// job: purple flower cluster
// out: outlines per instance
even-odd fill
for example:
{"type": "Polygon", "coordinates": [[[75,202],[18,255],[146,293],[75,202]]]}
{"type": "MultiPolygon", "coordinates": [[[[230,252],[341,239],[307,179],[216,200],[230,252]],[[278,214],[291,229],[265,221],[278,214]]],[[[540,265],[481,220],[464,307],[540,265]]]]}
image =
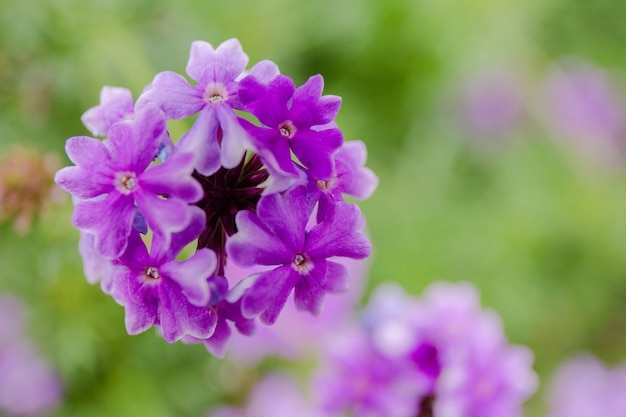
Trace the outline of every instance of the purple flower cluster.
{"type": "Polygon", "coordinates": [[[203,342],[210,351],[221,356],[233,322],[239,333],[251,335],[256,317],[266,324],[274,323],[292,292],[297,309],[319,315],[325,294],[345,291],[348,287],[347,269],[335,257],[362,259],[370,255],[371,245],[363,233],[365,220],[358,207],[343,200],[344,193],[363,200],[375,190],[378,178],[364,166],[367,151],[360,141],[344,143],[342,131],[333,123],[342,102],[338,96],[322,95],[323,78],[315,75],[299,88],[270,61],[260,61],[247,72],[248,57],[234,38],[215,48],[203,41],[193,42],[186,71],[192,82],[175,72],[160,72],[135,101],[127,89],[104,87],[100,104],[83,114],[83,123],[97,138],[84,136],[68,138],[65,151],[75,165],[58,170],[55,181],[74,197],[75,205],[72,221],[82,234],[79,248],[84,260],[85,274],[90,282],[100,281],[103,290],[125,308],[126,329],[132,335],[157,325],[166,341],[203,342]],[[190,129],[179,139],[169,137],[167,120],[195,117],[190,129]],[[226,275],[227,265],[256,268],[256,272],[234,283],[226,275]]]}
{"type": "Polygon", "coordinates": [[[609,367],[590,354],[586,354],[569,360],[560,366],[551,384],[548,397],[549,417],[581,417],[604,416],[626,416],[626,365],[622,364],[615,367],[609,367]]]}
{"type": "Polygon", "coordinates": [[[60,379],[48,363],[40,354],[24,333],[25,321],[24,307],[19,300],[11,296],[3,295],[0,299],[0,415],[26,417],[32,417],[42,415],[51,411],[60,403],[62,395],[62,388],[60,379]]]}
{"type": "Polygon", "coordinates": [[[537,388],[537,379],[531,368],[533,356],[527,348],[510,345],[503,332],[498,316],[492,311],[481,309],[476,289],[469,284],[436,283],[427,289],[422,299],[412,299],[396,287],[381,288],[375,294],[364,315],[364,325],[347,332],[328,346],[327,359],[315,378],[317,396],[323,410],[331,416],[349,412],[352,416],[407,417],[421,416],[456,417],[515,417],[521,415],[521,405],[537,388]]]}

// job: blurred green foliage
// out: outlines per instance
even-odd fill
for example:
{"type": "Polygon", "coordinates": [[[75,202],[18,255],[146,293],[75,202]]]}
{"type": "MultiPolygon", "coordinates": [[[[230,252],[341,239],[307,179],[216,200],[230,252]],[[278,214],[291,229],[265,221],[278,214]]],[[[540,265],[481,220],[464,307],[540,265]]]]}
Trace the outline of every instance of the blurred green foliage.
{"type": "MultiPolygon", "coordinates": [[[[369,148],[369,164],[381,178],[378,192],[363,204],[375,250],[368,289],[388,279],[399,282],[414,295],[435,280],[468,280],[480,287],[484,304],[500,313],[511,341],[530,346],[536,354],[536,369],[544,383],[537,397],[528,404],[527,416],[543,416],[542,394],[557,363],[578,351],[589,350],[611,363],[626,359],[626,180],[622,167],[607,169],[553,140],[529,101],[524,127],[488,146],[476,143],[457,122],[452,101],[469,74],[500,68],[513,69],[524,81],[537,86],[548,69],[562,56],[577,56],[621,74],[626,71],[625,32],[626,5],[616,1],[540,0],[409,0],[229,1],[53,0],[34,2],[4,0],[0,6],[0,154],[17,142],[62,155],[65,138],[87,134],[79,115],[96,103],[102,85],[125,86],[137,95],[159,70],[184,72],[190,43],[198,38],[216,44],[237,36],[253,62],[270,58],[300,84],[316,72],[325,75],[325,93],[341,95],[345,101],[338,120],[348,140],[362,139],[369,148]]],[[[84,280],[77,248],[78,234],[70,225],[70,199],[48,211],[24,237],[14,232],[9,221],[0,225],[0,292],[15,292],[31,309],[31,334],[61,372],[66,384],[66,401],[54,416],[198,416],[225,400],[236,400],[255,374],[212,358],[201,346],[168,345],[152,332],[130,338],[124,331],[123,309],[84,280]]]]}

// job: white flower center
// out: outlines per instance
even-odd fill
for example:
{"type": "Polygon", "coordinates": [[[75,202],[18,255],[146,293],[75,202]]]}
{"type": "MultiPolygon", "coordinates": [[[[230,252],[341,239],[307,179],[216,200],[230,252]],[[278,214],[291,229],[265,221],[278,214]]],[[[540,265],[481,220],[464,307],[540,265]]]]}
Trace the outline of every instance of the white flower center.
{"type": "Polygon", "coordinates": [[[147,268],[146,269],[144,273],[144,274],[146,278],[147,279],[151,281],[156,281],[160,279],[161,277],[159,272],[157,268],[152,266],[151,266],[147,268]]]}
{"type": "Polygon", "coordinates": [[[121,193],[127,195],[131,194],[138,185],[138,180],[136,174],[133,172],[117,172],[114,183],[117,190],[121,193]]]}
{"type": "Polygon", "coordinates": [[[228,96],[228,92],[224,85],[220,83],[210,83],[206,88],[204,94],[204,99],[206,103],[213,104],[218,104],[226,101],[228,96]]]}
{"type": "Polygon", "coordinates": [[[292,263],[292,267],[301,275],[307,275],[314,267],[314,265],[310,258],[304,254],[299,253],[294,256],[292,263]]]}
{"type": "Polygon", "coordinates": [[[293,138],[293,137],[297,131],[296,127],[295,126],[290,120],[284,122],[279,125],[279,131],[282,136],[288,138],[293,138]]]}

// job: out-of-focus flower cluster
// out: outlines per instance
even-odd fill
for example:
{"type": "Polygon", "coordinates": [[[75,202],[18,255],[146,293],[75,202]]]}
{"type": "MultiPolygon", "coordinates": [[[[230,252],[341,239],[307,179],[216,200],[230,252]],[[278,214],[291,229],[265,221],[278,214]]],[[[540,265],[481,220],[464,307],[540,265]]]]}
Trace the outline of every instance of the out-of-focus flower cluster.
{"type": "Polygon", "coordinates": [[[25,308],[17,298],[7,295],[0,295],[0,414],[9,417],[32,417],[42,415],[54,409],[60,402],[62,398],[62,387],[60,379],[47,361],[38,351],[25,333],[25,308]]]}
{"type": "Polygon", "coordinates": [[[51,203],[58,202],[64,197],[60,189],[53,182],[54,173],[60,168],[60,162],[58,157],[51,153],[41,154],[31,149],[16,144],[0,157],[0,221],[11,218],[16,232],[22,234],[26,233],[30,228],[33,219],[42,214],[51,203]]]}
{"type": "Polygon", "coordinates": [[[561,365],[551,383],[548,399],[549,417],[581,417],[604,416],[618,417],[626,416],[626,369],[626,365],[624,364],[611,368],[590,354],[585,354],[567,361],[561,365]]]}
{"type": "MultiPolygon", "coordinates": [[[[323,416],[420,417],[433,416],[452,417],[477,416],[512,417],[522,415],[522,404],[536,391],[538,380],[532,369],[533,355],[526,347],[509,345],[496,312],[481,308],[477,291],[470,283],[435,283],[429,287],[421,298],[410,297],[397,287],[389,285],[379,288],[358,320],[340,314],[335,317],[338,326],[330,326],[324,338],[316,344],[319,367],[310,378],[308,401],[306,395],[294,393],[294,382],[289,389],[280,388],[289,384],[283,376],[267,375],[253,391],[245,409],[228,407],[211,412],[210,417],[237,416],[289,416],[297,406],[302,410],[297,415],[323,416]]],[[[302,321],[298,327],[305,332],[307,325],[302,321]]],[[[278,349],[273,354],[282,354],[278,349]]]]}
{"type": "Polygon", "coordinates": [[[475,74],[466,80],[456,96],[457,121],[464,134],[483,146],[495,146],[519,132],[532,121],[535,126],[539,126],[566,148],[570,148],[588,158],[591,162],[612,168],[623,165],[626,155],[626,103],[619,80],[611,72],[579,59],[564,59],[555,63],[539,83],[530,82],[523,73],[495,69],[475,74]]]}
{"type": "Polygon", "coordinates": [[[203,41],[193,42],[186,71],[193,82],[174,72],[159,72],[134,103],[130,90],[113,87],[103,87],[100,104],[84,113],[82,120],[92,134],[106,139],[83,136],[68,139],[65,150],[74,165],[57,172],[56,182],[74,197],[75,205],[72,222],[81,232],[80,250],[89,282],[101,282],[102,289],[124,307],[127,332],[134,335],[157,325],[166,341],[203,342],[209,351],[221,356],[233,324],[241,334],[251,335],[257,317],[265,324],[274,323],[291,295],[297,309],[319,316],[325,294],[346,291],[349,285],[347,269],[334,258],[364,259],[372,249],[363,232],[365,221],[357,205],[344,201],[344,193],[363,200],[375,190],[378,178],[364,166],[367,152],[362,141],[343,142],[343,134],[334,121],[342,102],[339,96],[322,95],[323,77],[317,74],[298,87],[272,61],[261,61],[247,71],[248,58],[235,38],[214,47],[203,41]],[[193,126],[178,140],[171,140],[166,120],[194,117],[193,126]],[[227,272],[232,268],[249,269],[249,275],[235,277],[227,272]],[[189,256],[189,246],[195,246],[195,252],[189,256]]]}

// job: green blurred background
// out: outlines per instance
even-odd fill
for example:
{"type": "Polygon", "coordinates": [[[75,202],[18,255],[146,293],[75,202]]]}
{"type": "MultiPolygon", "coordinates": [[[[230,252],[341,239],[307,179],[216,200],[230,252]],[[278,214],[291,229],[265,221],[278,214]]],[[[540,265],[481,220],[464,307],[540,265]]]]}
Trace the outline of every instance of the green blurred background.
{"type": "MultiPolygon", "coordinates": [[[[28,1],[3,0],[0,6],[0,155],[9,153],[15,143],[58,154],[62,165],[69,164],[62,151],[66,138],[88,133],[79,120],[83,111],[97,104],[102,85],[129,87],[136,96],[158,71],[172,70],[183,74],[192,40],[205,40],[215,45],[232,37],[239,38],[252,63],[270,58],[299,84],[315,73],[325,75],[325,93],[343,96],[343,106],[338,120],[347,140],[362,139],[369,148],[368,164],[380,177],[380,186],[372,198],[362,204],[375,250],[368,288],[387,280],[397,281],[416,296],[433,280],[470,281],[479,287],[484,305],[500,312],[510,341],[532,347],[542,386],[527,408],[526,416],[543,416],[546,385],[559,362],[582,350],[592,351],[610,364],[626,358],[626,181],[621,160],[609,162],[588,148],[584,151],[554,134],[542,90],[548,76],[566,60],[573,58],[612,77],[612,92],[622,98],[621,79],[626,72],[626,3],[613,0],[322,0],[207,1],[69,0],[28,1]],[[503,73],[512,81],[518,108],[513,122],[485,133],[466,120],[462,102],[469,83],[503,73]]],[[[10,292],[22,298],[30,309],[31,335],[61,373],[66,385],[66,400],[53,416],[201,416],[211,407],[237,395],[236,367],[211,358],[202,346],[168,345],[151,331],[131,338],[124,331],[122,308],[84,280],[77,248],[78,232],[70,226],[71,205],[69,197],[35,219],[28,233],[15,233],[11,216],[0,224],[0,293],[10,292]]]]}

